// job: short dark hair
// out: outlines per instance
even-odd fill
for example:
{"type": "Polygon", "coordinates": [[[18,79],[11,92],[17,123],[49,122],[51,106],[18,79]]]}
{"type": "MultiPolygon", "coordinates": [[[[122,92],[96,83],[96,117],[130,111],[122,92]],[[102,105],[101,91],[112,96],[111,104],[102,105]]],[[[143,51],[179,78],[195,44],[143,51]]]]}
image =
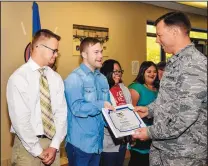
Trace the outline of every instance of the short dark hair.
{"type": "Polygon", "coordinates": [[[157,64],[158,71],[159,69],[164,70],[165,66],[166,66],[166,62],[164,61],[162,61],[157,64]]]}
{"type": "Polygon", "coordinates": [[[145,80],[144,76],[145,72],[150,66],[154,66],[156,68],[157,74],[157,75],[153,83],[154,87],[158,89],[159,87],[158,71],[157,67],[155,63],[151,61],[144,61],[140,66],[140,68],[138,74],[136,78],[133,82],[137,82],[141,84],[145,84],[145,80]]]}
{"type": "Polygon", "coordinates": [[[167,26],[172,26],[174,25],[179,27],[185,30],[186,33],[189,34],[191,30],[191,24],[189,18],[182,12],[177,11],[175,12],[170,12],[165,14],[158,18],[155,22],[155,27],[162,19],[167,26]]]}
{"type": "Polygon", "coordinates": [[[85,38],[81,41],[80,48],[80,55],[84,50],[85,52],[86,47],[90,46],[88,45],[92,45],[92,46],[98,43],[101,43],[101,41],[96,38],[91,37],[87,37],[85,38]]]}
{"type": "MultiPolygon", "coordinates": [[[[119,62],[113,59],[109,59],[105,61],[104,60],[102,67],[100,68],[100,72],[104,75],[105,75],[108,81],[109,85],[110,88],[114,86],[115,84],[115,82],[112,77],[114,68],[114,64],[118,64],[121,70],[122,70],[121,66],[119,62]]],[[[122,83],[122,81],[121,79],[119,83],[122,83]]]]}
{"type": "Polygon", "coordinates": [[[37,31],[33,37],[32,42],[32,48],[33,50],[34,46],[36,43],[41,37],[47,38],[51,39],[49,38],[54,38],[58,40],[59,42],[61,39],[62,38],[58,35],[57,35],[51,31],[47,29],[39,29],[41,30],[37,31]]]}

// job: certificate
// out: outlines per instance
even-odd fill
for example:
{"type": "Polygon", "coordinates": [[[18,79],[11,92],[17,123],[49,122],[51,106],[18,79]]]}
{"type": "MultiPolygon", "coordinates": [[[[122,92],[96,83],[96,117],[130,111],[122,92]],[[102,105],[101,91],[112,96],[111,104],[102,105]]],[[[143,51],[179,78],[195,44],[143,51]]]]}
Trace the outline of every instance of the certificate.
{"type": "Polygon", "coordinates": [[[137,113],[133,111],[134,107],[130,104],[126,104],[128,105],[124,105],[116,107],[115,106],[116,111],[111,111],[107,109],[103,108],[102,111],[103,114],[109,126],[116,138],[117,138],[130,135],[134,133],[134,129],[135,130],[142,127],[146,127],[146,126],[140,117],[137,113]]]}

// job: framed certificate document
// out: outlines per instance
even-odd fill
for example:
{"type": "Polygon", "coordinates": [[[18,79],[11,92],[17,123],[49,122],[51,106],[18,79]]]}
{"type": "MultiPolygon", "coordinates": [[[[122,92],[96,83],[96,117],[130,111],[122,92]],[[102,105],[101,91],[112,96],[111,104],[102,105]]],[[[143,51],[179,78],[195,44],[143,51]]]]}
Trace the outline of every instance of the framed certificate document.
{"type": "Polygon", "coordinates": [[[146,126],[140,117],[137,113],[133,111],[134,107],[130,104],[126,104],[128,105],[124,105],[115,107],[116,111],[112,111],[104,108],[103,107],[102,112],[107,122],[115,137],[117,138],[130,135],[133,134],[134,130],[135,130],[142,127],[146,127],[146,126]]]}

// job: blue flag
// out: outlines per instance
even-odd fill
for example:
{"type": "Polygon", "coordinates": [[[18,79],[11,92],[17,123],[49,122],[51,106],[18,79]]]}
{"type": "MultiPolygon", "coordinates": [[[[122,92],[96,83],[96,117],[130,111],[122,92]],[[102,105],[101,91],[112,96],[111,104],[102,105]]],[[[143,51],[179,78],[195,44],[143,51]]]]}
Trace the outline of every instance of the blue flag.
{"type": "MultiPolygon", "coordinates": [[[[40,19],[39,12],[38,4],[35,2],[33,2],[32,11],[32,38],[36,32],[41,29],[40,19]]],[[[30,57],[30,52],[31,42],[26,46],[24,54],[24,59],[26,63],[29,59],[30,57]]]]}
{"type": "Polygon", "coordinates": [[[37,31],[41,29],[40,19],[39,12],[38,4],[35,2],[33,2],[33,8],[32,6],[33,12],[32,18],[33,16],[32,25],[32,29],[33,27],[32,32],[33,37],[34,35],[37,31]]]}

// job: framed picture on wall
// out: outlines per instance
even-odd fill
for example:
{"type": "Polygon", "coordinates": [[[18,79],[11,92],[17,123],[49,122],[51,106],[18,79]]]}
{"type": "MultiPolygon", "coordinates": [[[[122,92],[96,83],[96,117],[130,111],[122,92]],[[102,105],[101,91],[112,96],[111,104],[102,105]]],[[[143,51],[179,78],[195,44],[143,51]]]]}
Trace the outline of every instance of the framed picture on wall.
{"type": "Polygon", "coordinates": [[[72,54],[75,56],[80,55],[80,44],[83,39],[87,37],[91,37],[96,38],[101,41],[103,48],[103,56],[108,56],[107,49],[108,51],[108,47],[107,47],[109,40],[109,28],[99,27],[91,26],[81,25],[73,24],[73,45],[72,43],[73,50],[72,54]]]}

